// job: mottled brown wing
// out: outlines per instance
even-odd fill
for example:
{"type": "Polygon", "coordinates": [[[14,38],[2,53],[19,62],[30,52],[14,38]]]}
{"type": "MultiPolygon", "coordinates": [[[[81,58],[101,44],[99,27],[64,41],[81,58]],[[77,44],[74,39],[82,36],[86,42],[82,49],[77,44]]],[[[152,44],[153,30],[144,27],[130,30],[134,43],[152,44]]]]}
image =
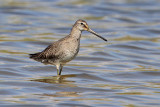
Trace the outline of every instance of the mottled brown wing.
{"type": "Polygon", "coordinates": [[[48,60],[46,59],[52,59],[53,60],[58,58],[59,54],[58,53],[59,46],[56,42],[52,44],[47,47],[46,49],[41,52],[36,53],[34,54],[30,54],[30,58],[34,59],[38,61],[40,61],[44,59],[48,60]]]}

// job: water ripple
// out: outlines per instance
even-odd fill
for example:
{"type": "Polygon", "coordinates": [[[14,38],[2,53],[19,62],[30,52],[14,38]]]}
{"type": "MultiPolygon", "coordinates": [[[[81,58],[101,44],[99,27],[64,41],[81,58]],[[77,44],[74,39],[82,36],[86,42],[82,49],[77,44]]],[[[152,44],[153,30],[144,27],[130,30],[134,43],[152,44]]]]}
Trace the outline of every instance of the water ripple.
{"type": "Polygon", "coordinates": [[[0,78],[0,106],[5,107],[15,107],[19,106],[24,107],[29,106],[33,107],[64,106],[77,106],[90,107],[95,106],[124,107],[158,107],[160,98],[160,78],[160,65],[159,61],[160,57],[160,40],[159,36],[160,32],[160,4],[159,0],[114,0],[110,1],[104,0],[95,1],[85,0],[72,0],[70,1],[58,0],[0,0],[0,12],[1,16],[0,27],[0,78]],[[80,52],[77,57],[63,68],[62,76],[56,76],[56,68],[51,65],[44,65],[29,58],[28,54],[41,51],[51,43],[69,34],[71,27],[77,19],[83,19],[87,21],[91,29],[108,39],[107,44],[103,41],[91,34],[86,32],[82,32],[80,52]]]}

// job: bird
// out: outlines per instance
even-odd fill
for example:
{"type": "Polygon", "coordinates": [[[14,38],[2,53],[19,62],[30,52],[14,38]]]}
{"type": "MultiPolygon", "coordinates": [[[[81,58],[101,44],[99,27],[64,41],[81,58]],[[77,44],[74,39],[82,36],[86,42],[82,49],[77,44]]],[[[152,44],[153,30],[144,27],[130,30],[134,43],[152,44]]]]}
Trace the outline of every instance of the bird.
{"type": "Polygon", "coordinates": [[[77,55],[79,51],[80,47],[80,40],[82,31],[87,31],[95,35],[105,41],[107,41],[107,39],[106,39],[95,32],[89,28],[87,22],[81,19],[80,19],[76,21],[72,28],[70,32],[70,34],[63,38],[59,39],[59,40],[54,42],[51,44],[46,48],[42,51],[37,53],[31,54],[29,54],[30,58],[42,63],[47,64],[55,65],[57,70],[57,75],[61,75],[62,70],[64,65],[68,62],[74,59],[77,55]]]}

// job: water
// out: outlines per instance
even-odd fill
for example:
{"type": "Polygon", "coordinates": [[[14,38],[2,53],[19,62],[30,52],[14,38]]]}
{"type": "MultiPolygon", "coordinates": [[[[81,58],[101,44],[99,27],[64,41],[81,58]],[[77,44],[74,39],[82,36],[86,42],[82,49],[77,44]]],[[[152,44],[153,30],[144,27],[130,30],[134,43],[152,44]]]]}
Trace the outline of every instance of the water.
{"type": "Polygon", "coordinates": [[[93,0],[72,0],[68,1],[62,0],[0,0],[0,79],[0,107],[15,107],[19,106],[24,107],[50,107],[54,106],[83,107],[101,106],[108,107],[160,107],[160,0],[93,0]],[[28,58],[28,54],[41,51],[51,43],[69,34],[71,27],[77,19],[83,19],[87,21],[91,29],[108,39],[107,43],[87,32],[83,32],[81,40],[81,48],[77,57],[66,65],[63,70],[62,75],[59,79],[56,75],[56,67],[49,65],[44,65],[28,58]]]}

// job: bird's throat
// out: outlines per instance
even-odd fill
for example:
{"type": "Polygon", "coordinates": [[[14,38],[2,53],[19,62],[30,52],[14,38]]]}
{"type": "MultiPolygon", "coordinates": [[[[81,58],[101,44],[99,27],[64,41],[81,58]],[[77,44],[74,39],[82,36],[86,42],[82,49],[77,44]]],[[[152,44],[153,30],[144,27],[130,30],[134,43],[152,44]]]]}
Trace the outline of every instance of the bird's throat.
{"type": "Polygon", "coordinates": [[[75,27],[73,27],[70,33],[70,36],[75,38],[76,39],[80,39],[82,31],[81,31],[75,27]]]}

